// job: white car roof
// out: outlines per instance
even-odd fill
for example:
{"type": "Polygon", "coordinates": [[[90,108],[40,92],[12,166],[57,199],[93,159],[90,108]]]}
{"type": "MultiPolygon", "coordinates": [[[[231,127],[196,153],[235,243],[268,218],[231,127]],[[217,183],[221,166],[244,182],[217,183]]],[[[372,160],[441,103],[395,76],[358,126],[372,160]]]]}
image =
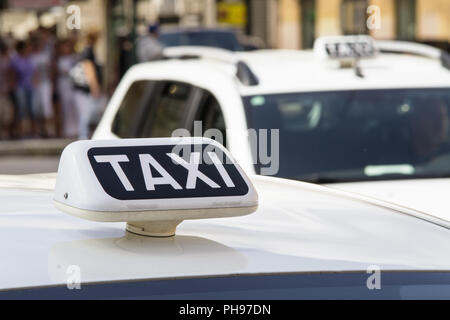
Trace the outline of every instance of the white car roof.
{"type": "MultiPolygon", "coordinates": [[[[409,44],[405,47],[412,47],[417,54],[430,53],[428,57],[410,54],[388,53],[380,53],[374,58],[360,60],[360,65],[364,78],[358,77],[352,68],[341,68],[338,61],[329,61],[318,58],[312,50],[263,50],[232,53],[225,50],[213,48],[178,47],[166,49],[169,56],[200,56],[202,59],[176,59],[138,64],[129,71],[132,78],[149,79],[173,79],[200,85],[206,81],[211,87],[211,82],[217,81],[217,86],[222,86],[222,80],[235,82],[238,91],[242,96],[278,93],[321,91],[376,89],[450,87],[450,70],[443,67],[441,61],[437,57],[439,50],[426,46],[409,44]],[[235,76],[237,61],[244,61],[259,80],[259,84],[250,86],[242,84],[235,76]]],[[[393,43],[388,46],[393,51],[402,49],[405,45],[393,43]]]]}
{"type": "Polygon", "coordinates": [[[347,193],[312,184],[259,176],[251,177],[260,198],[259,209],[253,214],[241,217],[184,221],[178,228],[176,237],[155,238],[136,236],[125,232],[125,223],[102,223],[84,220],[57,211],[52,204],[54,175],[24,177],[0,177],[0,195],[3,200],[0,212],[0,272],[6,277],[0,277],[0,289],[66,284],[68,266],[80,266],[82,283],[138,279],[154,279],[225,275],[293,272],[316,272],[365,270],[371,265],[378,265],[383,270],[448,270],[450,266],[448,222],[435,220],[418,212],[354,196],[347,193]],[[42,184],[37,183],[42,177],[42,184]]]}
{"type": "Polygon", "coordinates": [[[371,89],[415,88],[428,87],[450,87],[450,71],[442,67],[439,60],[412,55],[380,53],[377,57],[370,59],[361,59],[360,65],[364,78],[356,77],[353,68],[340,68],[337,61],[324,61],[317,58],[312,51],[302,51],[278,50],[274,52],[268,51],[264,52],[243,54],[242,57],[260,80],[260,85],[254,86],[240,87],[243,95],[284,92],[323,91],[371,89]]]}

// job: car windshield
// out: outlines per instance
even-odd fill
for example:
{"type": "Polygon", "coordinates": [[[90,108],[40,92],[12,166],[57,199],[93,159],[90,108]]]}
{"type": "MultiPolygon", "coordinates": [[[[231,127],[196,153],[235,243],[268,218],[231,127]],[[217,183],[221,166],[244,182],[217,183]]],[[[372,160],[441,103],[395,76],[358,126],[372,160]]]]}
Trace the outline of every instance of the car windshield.
{"type": "Polygon", "coordinates": [[[185,46],[206,46],[211,47],[220,48],[232,51],[241,51],[242,48],[238,41],[236,36],[232,32],[220,31],[180,31],[178,32],[173,32],[161,33],[159,40],[163,45],[164,47],[185,46]]]}
{"type": "MultiPolygon", "coordinates": [[[[275,175],[280,177],[322,183],[354,181],[441,177],[450,176],[450,88],[430,88],[426,89],[394,89],[296,93],[249,96],[244,98],[249,127],[256,129],[279,129],[279,170],[275,175]]],[[[256,164],[257,171],[261,171],[261,164],[256,164]]]]}

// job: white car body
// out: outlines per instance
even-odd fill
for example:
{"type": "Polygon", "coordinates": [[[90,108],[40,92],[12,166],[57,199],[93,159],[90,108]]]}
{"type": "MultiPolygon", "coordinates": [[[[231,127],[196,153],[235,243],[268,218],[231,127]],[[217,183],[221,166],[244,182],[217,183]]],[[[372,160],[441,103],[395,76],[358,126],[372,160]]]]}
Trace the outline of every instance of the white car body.
{"type": "MultiPolygon", "coordinates": [[[[428,46],[409,43],[383,41],[378,44],[392,51],[409,51],[414,54],[381,53],[374,58],[360,60],[360,66],[364,73],[364,80],[356,76],[352,68],[343,69],[338,67],[338,62],[319,59],[313,51],[269,50],[232,54],[222,50],[207,48],[175,48],[168,51],[167,56],[188,55],[199,55],[203,59],[178,59],[140,64],[133,67],[127,72],[117,88],[94,134],[93,139],[108,139],[117,137],[112,131],[112,124],[121,102],[130,86],[137,80],[170,80],[184,82],[207,90],[212,93],[220,104],[227,130],[227,147],[248,174],[255,173],[249,140],[247,134],[248,127],[242,97],[252,95],[279,93],[348,90],[407,88],[450,88],[450,73],[439,60],[440,50],[428,46]],[[235,61],[242,61],[246,63],[259,80],[259,84],[250,86],[242,84],[236,77],[235,61]]],[[[450,185],[449,179],[431,179],[426,181],[415,180],[328,184],[332,187],[359,193],[399,204],[404,206],[421,210],[436,217],[450,221],[450,203],[445,195],[440,196],[450,185]],[[430,194],[424,190],[437,190],[430,194]]]]}
{"type": "MultiPolygon", "coordinates": [[[[52,204],[53,191],[56,175],[0,176],[0,196],[3,200],[0,212],[0,253],[1,257],[0,298],[15,290],[63,287],[69,282],[71,267],[80,270],[81,286],[92,283],[124,283],[137,280],[179,279],[213,277],[234,277],[248,275],[270,275],[349,272],[358,271],[364,273],[375,265],[381,272],[396,271],[448,271],[450,267],[450,256],[447,251],[450,246],[449,223],[416,211],[313,184],[260,176],[251,177],[260,198],[259,209],[254,213],[243,217],[191,220],[181,223],[174,237],[160,238],[137,236],[125,231],[125,223],[102,223],[80,219],[58,211],[52,204]]],[[[424,297],[424,292],[406,284],[400,292],[396,292],[398,298],[424,297]]],[[[450,293],[447,287],[443,294],[436,291],[434,296],[442,298],[450,293]]],[[[343,292],[334,293],[334,297],[342,296],[343,292]]],[[[68,297],[75,292],[67,290],[68,297]]],[[[365,289],[366,283],[359,283],[365,289]]]]}

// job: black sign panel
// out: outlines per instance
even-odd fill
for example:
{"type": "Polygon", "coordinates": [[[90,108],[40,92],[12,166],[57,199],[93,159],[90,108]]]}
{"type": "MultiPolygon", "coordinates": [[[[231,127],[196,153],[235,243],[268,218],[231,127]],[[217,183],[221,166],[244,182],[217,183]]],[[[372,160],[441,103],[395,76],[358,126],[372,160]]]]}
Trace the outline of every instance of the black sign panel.
{"type": "Polygon", "coordinates": [[[249,189],[245,181],[231,160],[222,152],[207,144],[199,144],[195,145],[165,145],[143,146],[109,147],[95,147],[88,150],[87,155],[95,175],[106,193],[112,197],[121,200],[156,199],[208,197],[242,196],[248,193],[249,189]]]}

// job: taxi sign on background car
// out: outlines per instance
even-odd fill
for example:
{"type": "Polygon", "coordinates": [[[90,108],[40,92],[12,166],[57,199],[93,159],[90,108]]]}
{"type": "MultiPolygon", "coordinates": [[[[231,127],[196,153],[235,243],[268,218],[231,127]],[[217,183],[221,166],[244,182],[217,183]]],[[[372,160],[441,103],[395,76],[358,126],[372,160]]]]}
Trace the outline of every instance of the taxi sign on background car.
{"type": "Polygon", "coordinates": [[[127,229],[132,232],[145,235],[164,236],[173,235],[176,227],[182,220],[189,219],[228,217],[248,214],[256,210],[258,201],[256,191],[248,178],[226,149],[214,140],[196,137],[194,138],[167,138],[77,141],[66,147],[61,156],[55,190],[54,199],[55,206],[65,212],[89,220],[114,222],[121,221],[128,222],[127,229]]]}
{"type": "Polygon", "coordinates": [[[378,52],[375,42],[370,36],[362,35],[357,35],[353,36],[331,36],[321,37],[316,40],[314,44],[314,52],[319,58],[337,60],[347,60],[363,58],[370,58],[375,57],[378,52]]]}

